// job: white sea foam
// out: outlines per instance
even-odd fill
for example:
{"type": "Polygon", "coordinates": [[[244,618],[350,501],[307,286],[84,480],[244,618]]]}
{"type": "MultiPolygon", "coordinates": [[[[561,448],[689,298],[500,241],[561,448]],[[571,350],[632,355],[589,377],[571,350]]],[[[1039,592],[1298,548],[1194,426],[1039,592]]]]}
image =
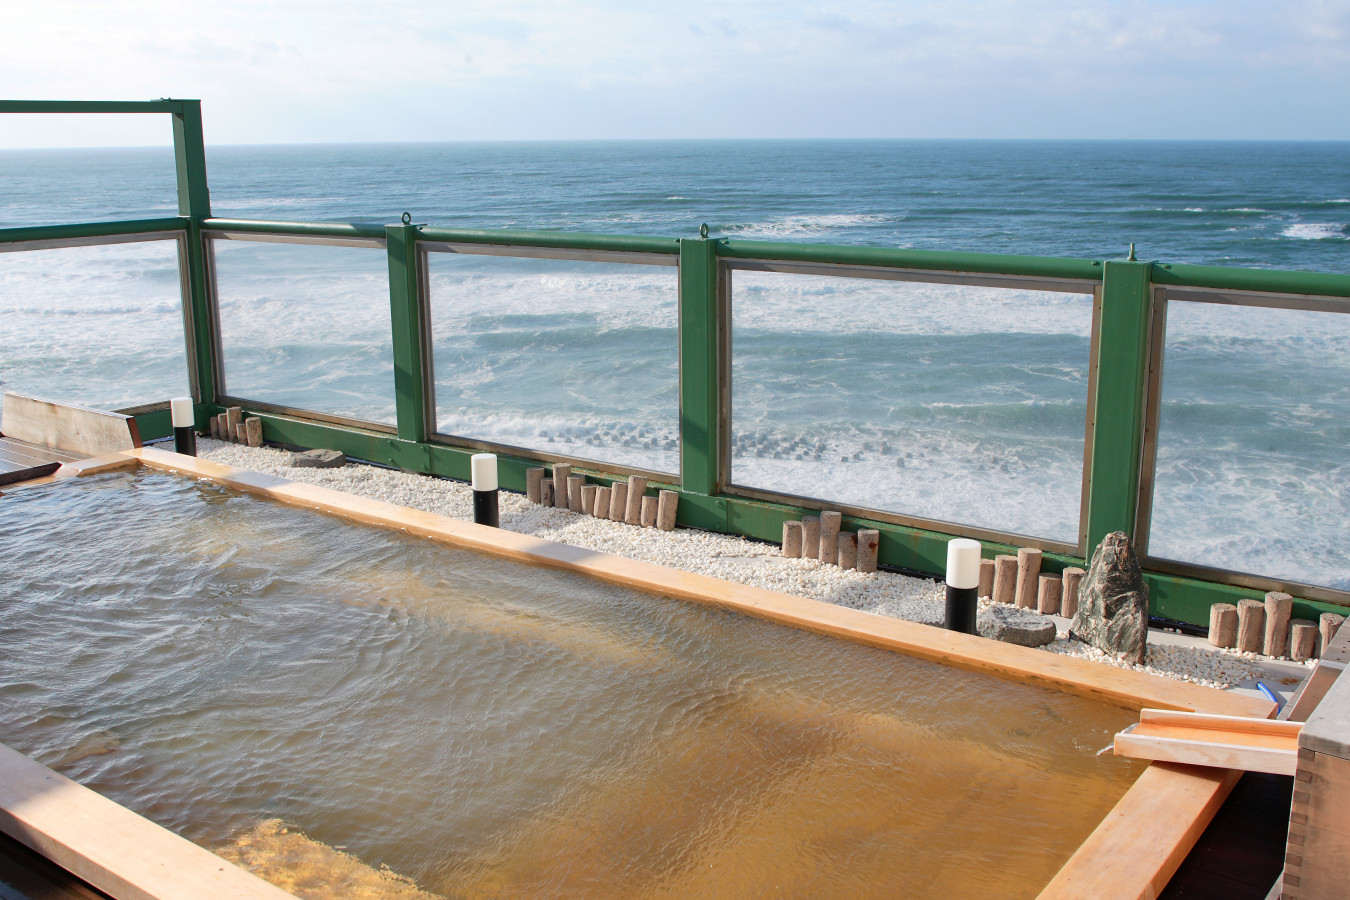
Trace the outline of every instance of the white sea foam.
{"type": "Polygon", "coordinates": [[[1337,223],[1295,223],[1284,228],[1281,233],[1285,237],[1304,240],[1343,239],[1347,238],[1345,226],[1337,223]]]}
{"type": "Polygon", "coordinates": [[[762,222],[728,225],[722,229],[725,234],[742,237],[782,239],[786,238],[817,237],[857,227],[896,221],[903,217],[861,214],[820,214],[785,217],[762,222]]]}

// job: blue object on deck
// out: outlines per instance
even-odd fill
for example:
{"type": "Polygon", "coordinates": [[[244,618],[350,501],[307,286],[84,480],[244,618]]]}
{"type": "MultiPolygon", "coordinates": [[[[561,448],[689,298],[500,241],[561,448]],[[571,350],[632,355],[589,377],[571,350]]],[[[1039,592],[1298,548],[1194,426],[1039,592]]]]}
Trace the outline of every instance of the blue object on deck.
{"type": "Polygon", "coordinates": [[[1257,681],[1257,688],[1269,699],[1276,704],[1276,711],[1277,713],[1283,708],[1283,703],[1270,687],[1259,681],[1257,681]]]}

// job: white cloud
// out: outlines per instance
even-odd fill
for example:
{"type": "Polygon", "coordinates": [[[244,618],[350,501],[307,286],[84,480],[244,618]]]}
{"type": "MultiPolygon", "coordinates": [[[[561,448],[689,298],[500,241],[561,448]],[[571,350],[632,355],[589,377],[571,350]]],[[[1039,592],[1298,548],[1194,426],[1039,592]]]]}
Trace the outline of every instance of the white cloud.
{"type": "Polygon", "coordinates": [[[164,95],[201,97],[210,142],[610,137],[823,136],[1170,137],[1180,121],[1187,137],[1350,137],[1350,0],[1199,0],[904,2],[865,0],[815,4],[695,1],[677,6],[663,3],[406,0],[398,4],[239,0],[228,4],[51,0],[10,10],[0,44],[0,81],[11,98],[139,99],[164,95]],[[1171,123],[1160,130],[1141,109],[1171,123]]]}

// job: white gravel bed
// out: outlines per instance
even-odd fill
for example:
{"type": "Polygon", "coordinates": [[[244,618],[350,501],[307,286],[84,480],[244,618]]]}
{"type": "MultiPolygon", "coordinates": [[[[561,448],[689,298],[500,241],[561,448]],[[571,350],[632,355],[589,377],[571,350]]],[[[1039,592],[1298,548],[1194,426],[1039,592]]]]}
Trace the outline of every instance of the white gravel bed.
{"type": "MultiPolygon", "coordinates": [[[[938,582],[887,572],[861,573],[812,560],[782,558],[777,545],[689,529],[661,532],[531,503],[522,495],[504,491],[500,494],[500,526],[509,530],[580,547],[912,621],[939,622],[943,614],[943,586],[938,582]]],[[[198,437],[199,456],[209,460],[465,520],[472,519],[472,493],[468,484],[357,463],[331,469],[290,467],[290,452],[264,447],[259,449],[198,437]]],[[[1045,650],[1212,687],[1229,688],[1262,674],[1261,656],[1217,649],[1150,644],[1148,666],[1133,666],[1061,633],[1045,650]]]]}

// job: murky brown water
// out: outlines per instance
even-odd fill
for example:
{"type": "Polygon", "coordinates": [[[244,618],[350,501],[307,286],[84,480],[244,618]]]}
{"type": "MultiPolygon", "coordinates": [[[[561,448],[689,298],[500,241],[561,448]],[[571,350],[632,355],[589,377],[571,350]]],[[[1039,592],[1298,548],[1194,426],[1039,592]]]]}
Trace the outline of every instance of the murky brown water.
{"type": "Polygon", "coordinates": [[[428,897],[1033,897],[1142,770],[1134,763],[1097,753],[1135,714],[1056,692],[955,670],[707,608],[488,558],[165,475],[116,473],[0,498],[0,740],[305,897],[422,899],[428,897]]]}

